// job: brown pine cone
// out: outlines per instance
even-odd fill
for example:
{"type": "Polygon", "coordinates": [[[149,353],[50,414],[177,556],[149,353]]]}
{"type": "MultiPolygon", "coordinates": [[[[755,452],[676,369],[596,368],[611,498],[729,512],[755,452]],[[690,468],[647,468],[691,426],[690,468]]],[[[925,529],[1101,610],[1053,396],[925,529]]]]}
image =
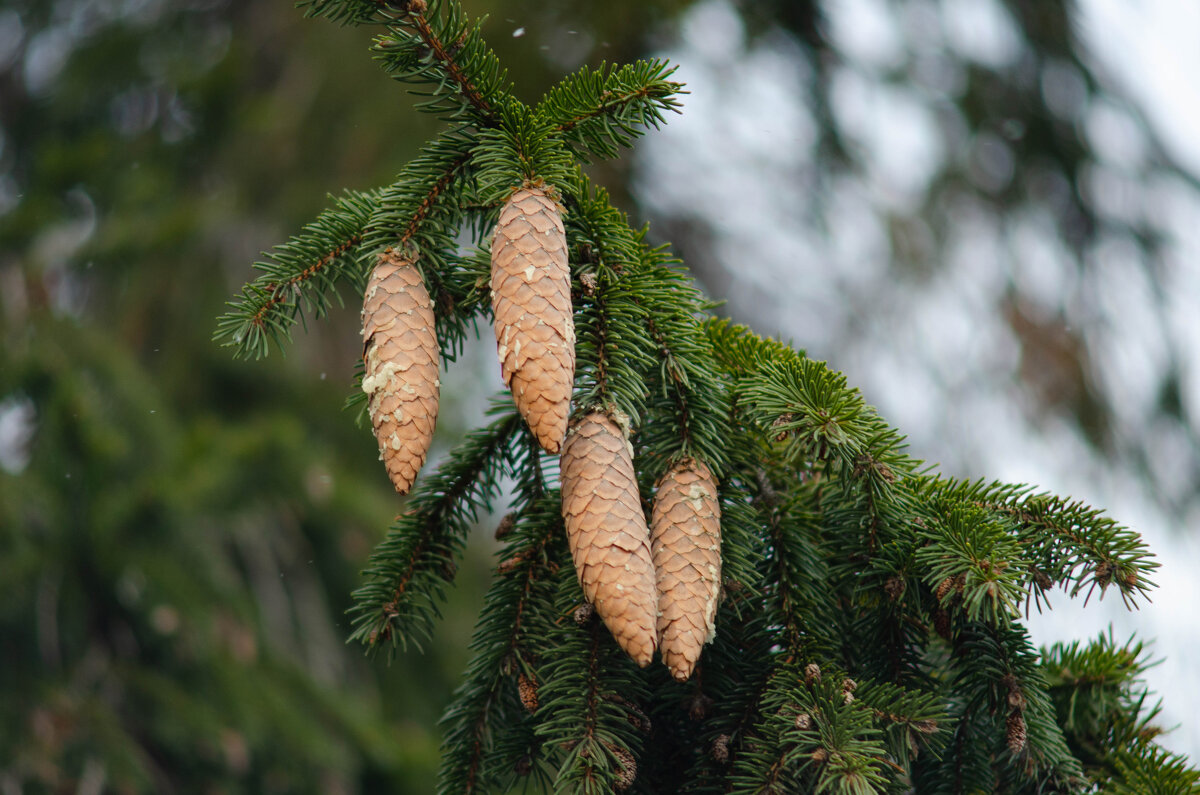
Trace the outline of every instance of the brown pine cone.
{"type": "Polygon", "coordinates": [[[361,385],[368,398],[368,407],[380,451],[380,456],[397,491],[403,495],[408,492],[425,460],[432,438],[438,411],[439,386],[439,354],[431,299],[412,258],[389,249],[381,253],[367,284],[362,311],[365,371],[361,385]]]}
{"type": "Polygon", "coordinates": [[[686,459],[671,467],[660,479],[653,507],[651,541],[658,593],[658,612],[657,627],[663,660],[677,680],[684,681],[689,678],[705,643],[712,641],[721,580],[720,535],[720,512],[715,481],[710,471],[702,462],[686,459]]]}
{"type": "Polygon", "coordinates": [[[510,389],[519,410],[542,447],[552,453],[558,453],[566,432],[575,367],[575,339],[570,291],[567,243],[559,205],[540,187],[526,187],[516,191],[502,209],[491,245],[491,297],[503,380],[510,389]]]}
{"type": "Polygon", "coordinates": [[[602,412],[593,412],[574,422],[564,442],[561,457],[562,509],[575,568],[583,591],[623,650],[643,668],[651,662],[656,644],[655,617],[657,600],[648,531],[637,488],[630,446],[621,428],[602,412]]]}

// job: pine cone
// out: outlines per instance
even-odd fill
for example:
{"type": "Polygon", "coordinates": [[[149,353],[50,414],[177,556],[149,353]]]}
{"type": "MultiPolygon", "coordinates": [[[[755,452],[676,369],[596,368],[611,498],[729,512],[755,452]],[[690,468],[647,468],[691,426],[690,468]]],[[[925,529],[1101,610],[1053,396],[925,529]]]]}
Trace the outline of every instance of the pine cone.
{"type": "Polygon", "coordinates": [[[652,513],[652,550],[657,581],[658,601],[657,627],[663,660],[677,680],[684,681],[689,678],[705,643],[712,641],[721,580],[720,535],[720,511],[713,475],[703,463],[688,459],[678,463],[666,472],[659,482],[652,513]]]}
{"type": "Polygon", "coordinates": [[[368,409],[379,445],[380,456],[397,491],[403,495],[410,489],[425,458],[431,442],[438,411],[439,381],[439,354],[431,299],[412,258],[389,249],[380,254],[367,285],[362,313],[365,371],[361,385],[368,398],[368,409]]]}
{"type": "Polygon", "coordinates": [[[517,407],[542,447],[552,453],[558,453],[566,432],[575,366],[575,337],[571,304],[567,244],[559,206],[540,187],[526,187],[515,192],[501,211],[491,245],[491,297],[503,380],[512,392],[517,407]]]}
{"type": "Polygon", "coordinates": [[[574,423],[564,442],[561,456],[562,510],[574,563],[582,589],[621,647],[643,668],[651,662],[656,644],[655,622],[656,594],[648,531],[638,493],[630,447],[621,429],[605,413],[593,412],[574,423]]]}

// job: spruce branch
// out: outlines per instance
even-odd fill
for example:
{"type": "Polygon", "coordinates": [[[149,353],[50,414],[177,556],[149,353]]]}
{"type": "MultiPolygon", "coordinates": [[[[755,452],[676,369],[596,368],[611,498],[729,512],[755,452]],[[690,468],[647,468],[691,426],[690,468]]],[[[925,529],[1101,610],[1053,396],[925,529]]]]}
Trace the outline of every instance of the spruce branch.
{"type": "Polygon", "coordinates": [[[522,422],[506,403],[498,401],[491,411],[500,416],[487,427],[471,433],[434,475],[427,478],[408,500],[406,509],[373,552],[364,573],[369,580],[354,592],[355,605],[350,609],[354,627],[351,637],[373,650],[390,640],[390,648],[405,647],[428,636],[446,585],[453,580],[466,535],[481,511],[487,511],[499,492],[499,482],[505,460],[522,454],[510,445],[522,422]]]}
{"type": "MultiPolygon", "coordinates": [[[[557,492],[551,492],[518,511],[510,539],[502,554],[504,572],[496,577],[488,591],[471,646],[473,656],[464,679],[442,719],[445,735],[439,781],[439,793],[470,793],[487,791],[504,777],[502,758],[495,750],[496,738],[516,722],[529,720],[506,693],[513,680],[532,671],[532,662],[539,652],[538,643],[530,637],[528,614],[542,609],[553,600],[554,575],[557,571],[556,548],[562,545],[561,522],[557,492]]],[[[525,469],[536,465],[536,452],[532,450],[525,469]]]]}
{"type": "Polygon", "coordinates": [[[976,729],[969,741],[979,745],[978,753],[987,753],[993,773],[1014,786],[1034,771],[1067,787],[1077,786],[1084,781],[1080,762],[1071,752],[1058,722],[1038,660],[1025,629],[1015,622],[999,625],[964,621],[955,637],[955,675],[952,690],[963,697],[960,720],[976,729]]]}
{"type": "Polygon", "coordinates": [[[473,164],[477,171],[480,198],[487,205],[498,206],[508,199],[514,190],[525,185],[548,185],[556,189],[563,189],[572,178],[576,168],[575,160],[551,125],[523,103],[513,100],[502,108],[495,126],[480,132],[472,157],[473,164]]]}
{"type": "Polygon", "coordinates": [[[1018,566],[1022,549],[1001,523],[989,520],[987,513],[978,507],[957,503],[937,520],[925,523],[918,535],[920,545],[915,562],[925,573],[925,582],[936,591],[941,606],[960,605],[970,621],[986,621],[996,625],[1016,615],[1018,603],[1023,595],[1023,567],[1018,566]]]}
{"type": "Polygon", "coordinates": [[[341,300],[336,288],[345,278],[358,275],[355,253],[368,233],[371,219],[380,203],[381,190],[362,192],[346,192],[289,242],[277,246],[267,255],[268,259],[254,264],[260,275],[244,287],[240,298],[229,303],[230,310],[219,318],[214,338],[227,347],[235,347],[234,356],[240,358],[267,356],[271,341],[282,350],[293,326],[303,322],[305,312],[321,317],[327,312],[332,299],[341,300]]]}
{"type": "Polygon", "coordinates": [[[655,476],[678,460],[690,457],[701,459],[719,479],[728,467],[727,443],[730,437],[728,387],[711,369],[712,352],[705,338],[700,333],[695,320],[711,307],[693,284],[677,267],[679,263],[664,246],[652,248],[644,243],[644,231],[639,237],[641,256],[636,266],[648,286],[639,300],[647,312],[647,330],[658,351],[659,366],[645,375],[649,394],[648,419],[641,443],[650,459],[649,472],[655,476]]]}
{"type": "Polygon", "coordinates": [[[1057,643],[1049,649],[1042,649],[1042,670],[1049,686],[1049,692],[1072,752],[1080,759],[1090,777],[1115,778],[1121,775],[1117,762],[1120,752],[1113,753],[1115,749],[1149,746],[1161,730],[1152,723],[1160,714],[1162,702],[1148,703],[1149,692],[1140,678],[1150,664],[1144,646],[1132,638],[1122,645],[1116,643],[1110,632],[1088,643],[1057,643]]]}
{"type": "Polygon", "coordinates": [[[1099,586],[1102,595],[1109,585],[1116,585],[1127,607],[1136,607],[1138,597],[1145,597],[1153,585],[1150,575],[1159,567],[1139,534],[1121,525],[1098,510],[1079,502],[1044,493],[1035,493],[1031,487],[1011,484],[959,481],[926,476],[916,483],[917,492],[937,498],[944,505],[956,501],[981,506],[1006,521],[1028,564],[1023,582],[1037,594],[1044,592],[1047,582],[1062,583],[1072,598],[1088,588],[1088,595],[1099,586]]]}
{"type": "Polygon", "coordinates": [[[408,3],[400,0],[298,0],[297,7],[303,10],[306,17],[323,17],[342,25],[382,24],[391,21],[405,12],[408,3]]]}
{"type": "Polygon", "coordinates": [[[1115,774],[1105,782],[1105,792],[1115,795],[1195,795],[1200,792],[1200,772],[1191,767],[1188,759],[1148,743],[1136,747],[1133,751],[1122,751],[1114,755],[1115,774]]]}
{"type": "Polygon", "coordinates": [[[648,698],[647,685],[632,661],[619,648],[596,616],[590,613],[578,621],[571,618],[579,606],[579,588],[572,566],[562,566],[558,572],[557,596],[553,604],[559,617],[543,626],[545,645],[556,652],[542,657],[537,668],[541,706],[537,714],[536,732],[550,763],[557,769],[553,792],[607,793],[628,788],[637,776],[637,763],[650,728],[642,706],[648,698]]]}
{"type": "Polygon", "coordinates": [[[410,0],[404,6],[403,13],[386,17],[387,32],[377,37],[372,48],[385,70],[397,81],[413,86],[409,93],[428,98],[418,103],[417,108],[454,122],[467,122],[482,128],[495,127],[501,108],[512,101],[505,75],[494,52],[484,43],[480,30],[481,22],[471,23],[455,0],[410,0]]]}
{"type": "Polygon", "coordinates": [[[501,206],[520,188],[535,189],[564,213],[576,337],[574,403],[582,412],[599,406],[631,419],[635,474],[644,495],[670,465],[695,457],[719,474],[723,587],[711,640],[686,683],[673,682],[662,668],[636,669],[584,604],[561,530],[560,492],[548,488],[543,456],[511,408],[471,435],[418,489],[368,562],[365,584],[355,592],[353,637],[370,648],[406,646],[427,637],[472,523],[497,499],[504,474],[514,475],[514,513],[503,529],[504,549],[472,640],[473,657],[446,716],[440,792],[480,792],[541,785],[548,791],[598,792],[675,787],[694,792],[1071,792],[1102,785],[1118,791],[1195,791],[1196,772],[1154,746],[1156,712],[1138,678],[1146,665],[1139,645],[1101,641],[1036,653],[1015,617],[1020,600],[1039,600],[1057,582],[1074,595],[1116,584],[1128,605],[1148,591],[1155,566],[1140,537],[1088,506],[1017,485],[946,480],[907,455],[902,438],[839,373],[780,342],[706,315],[713,309],[665,247],[654,247],[585,175],[581,162],[613,155],[678,109],[681,86],[663,60],[577,72],[531,107],[512,98],[495,56],[455,1],[308,0],[306,12],[346,23],[383,25],[373,50],[388,72],[427,99],[419,106],[452,122],[386,189],[345,196],[275,253],[217,329],[241,353],[263,354],[309,312],[320,316],[345,280],[360,286],[367,265],[389,245],[414,258],[435,303],[434,321],[444,360],[453,360],[471,326],[489,315],[490,239],[501,206]]]}
{"type": "Polygon", "coordinates": [[[902,454],[902,438],[867,405],[858,391],[847,386],[843,375],[777,341],[762,339],[745,327],[720,320],[710,320],[704,325],[719,365],[733,377],[732,400],[742,418],[782,442],[785,460],[798,467],[817,461],[826,463],[846,483],[866,478],[873,488],[886,495],[899,474],[913,469],[916,463],[902,454]]]}
{"type": "Polygon", "coordinates": [[[550,90],[536,108],[538,115],[548,121],[581,158],[588,154],[604,158],[614,158],[648,128],[657,128],[665,122],[664,112],[680,113],[680,104],[674,97],[685,92],[682,84],[667,80],[677,69],[664,60],[654,59],[616,67],[603,64],[594,71],[585,66],[550,90]]]}
{"type": "Polygon", "coordinates": [[[793,792],[802,791],[861,794],[874,793],[887,784],[886,771],[895,767],[888,758],[870,709],[853,698],[853,681],[832,671],[821,672],[814,666],[793,662],[781,665],[768,682],[762,701],[765,720],[756,727],[754,736],[736,762],[730,776],[735,792],[793,792]]]}

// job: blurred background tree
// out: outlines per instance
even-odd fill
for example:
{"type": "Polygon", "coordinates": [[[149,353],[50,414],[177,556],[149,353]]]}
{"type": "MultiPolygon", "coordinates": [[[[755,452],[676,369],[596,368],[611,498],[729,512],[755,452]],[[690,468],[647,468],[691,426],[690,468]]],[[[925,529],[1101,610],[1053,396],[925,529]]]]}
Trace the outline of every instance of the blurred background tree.
{"type": "MultiPolygon", "coordinates": [[[[0,573],[6,596],[0,615],[0,788],[66,790],[429,791],[438,760],[435,721],[465,661],[464,649],[491,565],[485,543],[472,546],[435,647],[385,666],[343,646],[346,605],[368,551],[399,507],[377,467],[373,438],[341,410],[358,351],[356,311],[341,312],[270,365],[233,363],[211,343],[212,323],[260,250],[284,238],[321,209],[325,191],[386,183],[429,134],[428,122],[362,54],[368,32],[305,21],[290,5],[189,0],[6,0],[0,11],[0,573]]],[[[679,125],[648,138],[637,158],[604,165],[595,175],[675,246],[733,315],[782,333],[843,370],[913,439],[916,454],[963,472],[1058,484],[1012,464],[1023,452],[1011,429],[1035,429],[1034,446],[1081,477],[1144,494],[1176,521],[1196,516],[1198,373],[1194,353],[1199,207],[1195,181],[1080,33],[1088,6],[1057,2],[719,2],[508,3],[466,2],[470,14],[493,13],[484,31],[528,99],[577,66],[669,49],[694,91],[679,125]]],[[[444,391],[440,435],[452,440],[479,416],[498,375],[489,351],[444,391]]]]}

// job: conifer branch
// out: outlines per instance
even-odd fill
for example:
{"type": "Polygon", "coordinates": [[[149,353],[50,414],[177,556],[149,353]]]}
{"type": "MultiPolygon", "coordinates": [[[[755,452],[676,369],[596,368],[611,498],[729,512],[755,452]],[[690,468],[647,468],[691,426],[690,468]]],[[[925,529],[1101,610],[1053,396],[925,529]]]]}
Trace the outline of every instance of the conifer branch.
{"type": "Polygon", "coordinates": [[[1153,585],[1150,575],[1159,567],[1139,534],[1122,526],[1098,510],[1081,503],[1043,493],[1035,495],[1030,487],[997,483],[972,482],[923,477],[915,484],[918,492],[930,494],[945,502],[960,501],[985,508],[1011,525],[1012,534],[1030,568],[1025,574],[1025,587],[1040,587],[1042,582],[1072,583],[1067,593],[1074,597],[1087,587],[1105,589],[1115,584],[1127,606],[1136,607],[1136,598],[1146,596],[1153,585]]]}
{"type": "Polygon", "coordinates": [[[626,221],[611,205],[604,190],[593,190],[581,171],[577,173],[571,192],[571,210],[565,219],[569,238],[588,251],[589,272],[595,285],[584,291],[577,306],[576,402],[581,406],[604,405],[617,409],[629,417],[631,427],[641,428],[645,403],[645,382],[642,374],[654,367],[655,361],[648,352],[655,349],[647,331],[648,312],[638,299],[648,280],[635,270],[641,254],[638,242],[631,237],[626,221]]]}
{"type": "Polygon", "coordinates": [[[466,535],[481,510],[487,510],[498,493],[502,462],[510,455],[509,444],[521,425],[521,419],[504,404],[504,413],[488,427],[472,433],[451,455],[450,459],[410,497],[407,512],[396,520],[386,537],[373,552],[364,574],[369,581],[354,592],[355,605],[349,611],[353,618],[354,630],[351,637],[373,650],[386,640],[405,647],[427,635],[446,585],[452,581],[466,535]]]}
{"type": "Polygon", "coordinates": [[[647,330],[658,354],[658,366],[645,375],[651,402],[645,435],[641,443],[651,458],[651,473],[656,474],[681,458],[694,457],[708,465],[718,479],[723,477],[728,465],[727,445],[731,430],[728,421],[727,384],[714,377],[709,364],[712,354],[705,338],[698,333],[695,320],[710,307],[692,283],[673,267],[677,262],[664,247],[649,248],[639,236],[641,255],[636,267],[648,287],[638,300],[647,315],[647,330]]]}
{"type": "Polygon", "coordinates": [[[1036,654],[1015,618],[1017,606],[1061,582],[1072,596],[1116,583],[1127,603],[1147,592],[1155,565],[1140,537],[1087,506],[1018,486],[939,479],[905,453],[903,440],[839,373],[784,344],[721,320],[701,320],[711,308],[665,248],[653,248],[581,171],[586,158],[612,156],[679,108],[672,67],[661,60],[578,72],[553,88],[534,109],[513,98],[493,52],[454,0],[307,0],[308,14],[385,26],[373,49],[388,73],[427,98],[419,107],[453,122],[385,190],[346,195],[272,255],[217,331],[242,353],[263,353],[310,310],[321,316],[343,280],[359,280],[383,247],[398,246],[415,259],[436,306],[433,318],[444,359],[453,360],[471,324],[489,313],[489,238],[501,206],[522,186],[562,203],[574,293],[576,405],[616,410],[632,420],[635,476],[644,489],[671,463],[693,456],[720,473],[723,590],[710,640],[683,691],[660,669],[638,670],[584,607],[562,533],[558,491],[548,490],[539,450],[511,408],[474,433],[418,489],[370,559],[353,607],[354,637],[373,650],[389,639],[391,648],[426,638],[471,526],[497,496],[504,472],[515,473],[515,515],[472,642],[473,658],[445,719],[441,793],[511,789],[518,777],[551,791],[597,792],[683,783],[695,792],[760,791],[874,792],[1075,791],[1091,785],[1141,792],[1165,785],[1194,787],[1196,771],[1153,746],[1155,706],[1146,706],[1139,646],[1100,643],[1036,654]]]}
{"type": "MultiPolygon", "coordinates": [[[[425,3],[420,0],[410,0],[412,24],[436,60],[441,63],[446,73],[459,87],[459,91],[476,110],[481,118],[489,120],[495,118],[495,111],[456,61],[450,47],[446,45],[428,23],[424,13],[425,3]]],[[[454,42],[452,46],[455,51],[462,46],[465,35],[454,42]]]]}
{"type": "Polygon", "coordinates": [[[376,39],[372,48],[386,70],[399,82],[423,87],[411,89],[411,93],[430,97],[417,105],[419,110],[436,114],[457,122],[468,120],[476,127],[489,128],[497,126],[501,107],[512,101],[496,55],[484,44],[478,24],[467,20],[459,4],[453,0],[408,0],[399,14],[385,17],[388,33],[376,39]]]}
{"type": "Polygon", "coordinates": [[[214,338],[226,346],[235,348],[234,356],[260,358],[268,354],[271,340],[282,349],[293,325],[303,321],[305,310],[321,318],[325,313],[333,296],[341,300],[336,291],[338,283],[356,268],[353,255],[368,232],[371,217],[379,205],[381,191],[347,192],[289,242],[275,247],[267,260],[254,264],[262,275],[243,288],[240,298],[229,303],[230,310],[219,318],[214,338]]]}
{"type": "Polygon", "coordinates": [[[646,683],[630,659],[619,649],[594,613],[571,620],[579,605],[579,587],[571,566],[563,566],[558,575],[558,594],[554,605],[559,618],[544,626],[547,648],[555,648],[555,654],[542,657],[537,672],[540,683],[541,706],[535,733],[543,742],[542,748],[554,755],[557,771],[554,792],[611,793],[625,775],[629,784],[638,775],[635,760],[639,755],[650,727],[639,704],[646,702],[646,683]]]}
{"type": "MultiPolygon", "coordinates": [[[[562,541],[557,492],[539,498],[514,520],[512,539],[503,552],[502,571],[489,589],[472,643],[473,657],[464,681],[442,720],[445,731],[442,766],[439,775],[439,793],[471,793],[487,790],[495,777],[488,774],[487,756],[492,753],[498,716],[508,724],[517,719],[515,707],[505,703],[503,691],[515,676],[532,670],[527,658],[537,655],[535,649],[522,650],[529,634],[527,613],[538,610],[552,599],[553,575],[558,568],[550,549],[562,541]]],[[[527,460],[536,463],[536,455],[527,460]]]]}
{"type": "Polygon", "coordinates": [[[563,136],[579,155],[586,153],[607,158],[617,156],[622,148],[627,147],[648,128],[657,128],[665,121],[664,112],[680,112],[676,95],[683,93],[683,84],[669,81],[676,68],[664,61],[656,59],[617,67],[602,66],[595,70],[584,67],[552,88],[537,107],[537,113],[551,123],[555,132],[563,136]]]}

